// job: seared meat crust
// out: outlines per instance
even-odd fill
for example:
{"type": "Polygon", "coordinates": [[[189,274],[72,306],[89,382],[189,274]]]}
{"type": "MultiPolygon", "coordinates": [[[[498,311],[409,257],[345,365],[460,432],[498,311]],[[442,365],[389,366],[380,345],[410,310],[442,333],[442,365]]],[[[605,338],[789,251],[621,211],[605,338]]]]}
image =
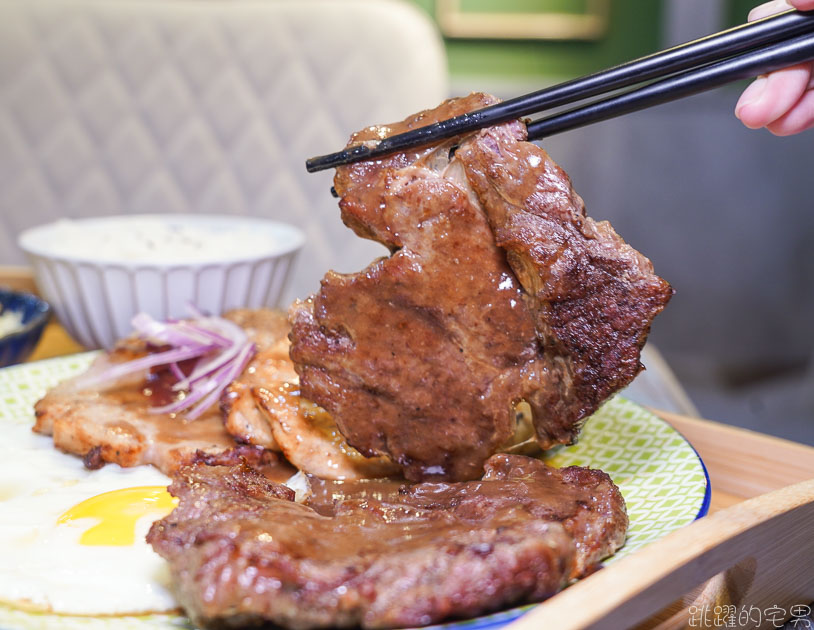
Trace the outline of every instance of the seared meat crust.
{"type": "MultiPolygon", "coordinates": [[[[583,205],[564,173],[538,148],[524,141],[525,127],[511,123],[459,138],[373,161],[338,168],[335,180],[343,221],[359,235],[384,243],[393,253],[356,274],[327,273],[316,296],[292,306],[292,356],[304,396],[327,409],[350,444],[367,455],[390,454],[411,481],[438,478],[458,480],[480,477],[484,461],[506,443],[515,429],[513,406],[524,399],[531,406],[538,441],[543,448],[574,441],[582,421],[612,393],[630,382],[641,368],[638,357],[653,318],[673,293],[645,258],[623,243],[607,223],[596,224],[585,217],[583,205]]],[[[477,94],[452,100],[393,125],[366,128],[352,137],[350,145],[402,132],[495,103],[493,96],[477,94]]]]}
{"type": "Polygon", "coordinates": [[[539,600],[551,595],[623,543],[627,519],[620,494],[603,472],[584,469],[550,469],[544,463],[519,456],[497,455],[489,461],[483,481],[453,484],[427,483],[384,493],[380,499],[344,497],[327,516],[293,501],[291,490],[268,482],[248,467],[198,466],[182,468],[169,490],[181,499],[178,507],[167,517],[154,524],[147,539],[169,563],[179,601],[195,623],[205,628],[246,627],[270,622],[292,628],[345,627],[384,628],[423,625],[451,617],[468,617],[521,602],[539,600]]]}
{"type": "Polygon", "coordinates": [[[209,466],[233,466],[246,465],[265,476],[270,481],[284,483],[297,473],[297,469],[284,460],[280,454],[260,446],[246,445],[240,445],[225,451],[210,453],[199,451],[184,465],[195,465],[200,463],[209,466]]]}
{"type": "Polygon", "coordinates": [[[543,448],[575,440],[581,420],[597,409],[601,402],[632,381],[642,368],[639,358],[653,319],[664,307],[674,292],[667,282],[654,274],[651,262],[621,239],[607,221],[597,223],[586,215],[583,201],[573,190],[569,177],[542,148],[525,141],[526,127],[518,122],[483,130],[456,153],[488,217],[498,246],[506,250],[509,264],[532,301],[533,318],[549,372],[544,380],[530,383],[524,396],[532,407],[538,440],[543,448]]]}

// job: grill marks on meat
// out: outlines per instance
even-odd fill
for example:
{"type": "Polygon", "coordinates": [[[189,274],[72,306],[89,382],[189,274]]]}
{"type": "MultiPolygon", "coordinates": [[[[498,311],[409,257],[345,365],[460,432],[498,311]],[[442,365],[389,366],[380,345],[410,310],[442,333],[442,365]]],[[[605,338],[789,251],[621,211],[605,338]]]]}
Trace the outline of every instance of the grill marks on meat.
{"type": "Polygon", "coordinates": [[[497,245],[506,250],[509,264],[533,302],[534,321],[549,370],[547,380],[529,383],[529,390],[524,394],[533,409],[538,440],[543,448],[575,440],[580,420],[594,411],[602,401],[632,381],[642,368],[639,358],[653,319],[663,309],[673,292],[668,283],[654,274],[651,262],[621,239],[607,222],[598,223],[586,216],[583,200],[573,191],[568,175],[540,148],[525,141],[525,125],[513,123],[483,130],[459,149],[455,156],[463,163],[468,182],[474,189],[491,224],[497,245]]]}
{"type": "MultiPolygon", "coordinates": [[[[525,128],[515,122],[447,142],[337,169],[335,183],[344,222],[362,237],[375,239],[393,252],[356,275],[326,274],[317,295],[292,307],[291,357],[300,376],[303,395],[329,411],[349,443],[367,455],[390,454],[410,480],[441,478],[459,480],[480,477],[484,461],[509,439],[514,430],[512,406],[524,399],[532,406],[538,441],[545,447],[574,441],[581,421],[609,395],[628,383],[641,368],[638,358],[651,321],[671,296],[670,286],[653,274],[649,261],[620,241],[607,223],[595,224],[588,218],[566,175],[541,150],[523,141],[525,128]]],[[[451,100],[394,125],[368,128],[352,136],[350,145],[387,136],[492,104],[496,98],[475,93],[467,98],[451,100]]]]}
{"type": "Polygon", "coordinates": [[[169,562],[179,600],[195,623],[208,628],[235,627],[270,622],[294,628],[362,626],[376,628],[422,625],[452,617],[468,617],[526,601],[536,601],[549,596],[622,544],[627,523],[622,497],[604,473],[585,469],[551,469],[541,462],[520,456],[498,455],[488,461],[482,481],[459,483],[432,483],[400,487],[384,482],[380,493],[347,494],[329,505],[324,499],[317,510],[293,502],[291,490],[269,482],[246,466],[198,466],[182,468],[169,489],[181,502],[169,516],[153,525],[147,540],[169,562]]]}

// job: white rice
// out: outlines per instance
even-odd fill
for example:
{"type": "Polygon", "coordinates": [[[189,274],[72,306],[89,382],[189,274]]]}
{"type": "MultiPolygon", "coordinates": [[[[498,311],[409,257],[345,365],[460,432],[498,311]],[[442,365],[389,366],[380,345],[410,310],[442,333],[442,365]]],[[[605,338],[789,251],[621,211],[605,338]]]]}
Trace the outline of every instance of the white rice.
{"type": "Polygon", "coordinates": [[[182,224],[151,217],[121,217],[118,221],[90,222],[75,222],[67,219],[56,222],[49,232],[48,247],[52,255],[57,256],[86,258],[89,254],[95,259],[128,262],[150,262],[157,261],[176,264],[206,262],[212,259],[228,259],[260,256],[267,255],[275,246],[273,238],[266,229],[257,230],[237,220],[230,226],[182,224]]]}

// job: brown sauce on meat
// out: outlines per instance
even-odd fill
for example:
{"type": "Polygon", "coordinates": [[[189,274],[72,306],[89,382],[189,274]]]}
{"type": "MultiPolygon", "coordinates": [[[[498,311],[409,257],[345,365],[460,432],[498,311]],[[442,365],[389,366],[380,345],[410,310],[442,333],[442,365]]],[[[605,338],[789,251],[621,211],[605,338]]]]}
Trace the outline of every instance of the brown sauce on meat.
{"type": "Polygon", "coordinates": [[[272,464],[264,464],[260,469],[263,475],[269,480],[278,483],[283,484],[299,471],[281,457],[277,456],[277,461],[272,464]]]}
{"type": "Polygon", "coordinates": [[[492,457],[482,480],[467,482],[428,482],[413,484],[400,479],[348,481],[330,481],[309,477],[312,494],[304,504],[321,516],[329,518],[335,532],[364,532],[346,542],[341,535],[333,539],[338,548],[322,549],[327,533],[321,531],[324,521],[302,514],[303,537],[297,541],[286,538],[286,544],[298,545],[297,552],[325,558],[351,553],[365,554],[380,546],[402,549],[430,545],[466,532],[473,525],[496,529],[520,525],[531,520],[563,523],[572,534],[586,526],[582,522],[586,510],[600,509],[597,502],[598,488],[607,485],[605,474],[578,468],[553,469],[536,459],[505,455],[492,457]]]}
{"type": "Polygon", "coordinates": [[[336,504],[348,500],[366,501],[368,500],[392,502],[399,494],[399,490],[407,484],[406,480],[392,479],[360,480],[356,481],[335,481],[321,479],[308,475],[311,493],[305,504],[324,516],[331,516],[335,511],[336,504]]]}
{"type": "MultiPolygon", "coordinates": [[[[155,414],[150,411],[149,407],[169,404],[178,395],[171,390],[176,378],[167,370],[151,373],[146,383],[128,385],[100,394],[123,406],[131,406],[140,411],[138,427],[120,421],[118,425],[127,425],[133,435],[142,435],[150,444],[162,449],[179,449],[178,463],[187,459],[196,450],[217,454],[223,464],[234,465],[244,461],[258,470],[270,481],[283,483],[296,473],[296,469],[281,457],[262,448],[248,445],[238,445],[225,428],[217,403],[196,420],[187,420],[183,414],[155,414]]],[[[184,373],[189,373],[192,364],[180,367],[184,373]]],[[[203,454],[194,458],[208,456],[203,454]]]]}
{"type": "MultiPolygon", "coordinates": [[[[149,410],[154,405],[153,400],[154,391],[149,387],[128,385],[123,387],[108,390],[100,394],[111,403],[140,412],[138,428],[129,423],[126,429],[143,435],[152,441],[170,446],[194,443],[201,448],[205,446],[229,448],[234,445],[234,439],[224,430],[219,411],[216,406],[196,420],[188,421],[180,414],[156,414],[149,410]]],[[[112,427],[125,423],[119,422],[108,425],[112,427]]]]}
{"type": "Polygon", "coordinates": [[[507,516],[517,508],[534,505],[534,516],[557,520],[569,517],[577,505],[586,505],[591,502],[592,488],[564,485],[559,477],[542,475],[537,470],[521,478],[501,479],[488,475],[483,480],[452,483],[442,482],[413,484],[401,479],[346,481],[332,481],[309,477],[312,495],[304,503],[320,514],[330,517],[342,511],[341,504],[346,503],[372,503],[409,505],[420,510],[442,510],[452,508],[459,517],[481,518],[481,514],[471,513],[464,505],[469,501],[481,511],[488,510],[497,514],[505,511],[507,516]]]}
{"type": "Polygon", "coordinates": [[[251,521],[243,524],[241,534],[249,538],[271,536],[292,556],[326,562],[348,558],[387,554],[390,549],[400,553],[436,546],[441,547],[449,541],[468,536],[476,523],[479,530],[484,529],[494,531],[536,522],[529,509],[505,500],[490,510],[480,510],[463,506],[425,506],[411,500],[410,495],[398,496],[390,484],[372,481],[373,488],[365,488],[357,499],[346,496],[331,507],[324,503],[318,506],[314,504],[281,503],[275,506],[275,522],[273,526],[264,521],[251,521]],[[382,499],[374,498],[378,494],[382,499]]]}
{"type": "MultiPolygon", "coordinates": [[[[606,398],[629,383],[641,369],[640,354],[653,320],[673,294],[669,285],[654,273],[651,262],[624,242],[607,223],[592,220],[566,174],[540,147],[526,141],[526,128],[519,120],[372,160],[338,167],[334,182],[344,223],[360,236],[383,243],[392,253],[354,274],[327,272],[313,297],[295,303],[289,312],[292,325],[290,354],[299,375],[303,395],[329,412],[350,445],[367,454],[387,454],[402,467],[404,477],[416,481],[477,479],[483,463],[512,436],[511,406],[522,400],[530,407],[537,440],[542,448],[573,443],[584,421],[606,398]]],[[[498,101],[488,94],[471,94],[389,125],[371,126],[352,135],[349,146],[467,114],[498,101]]]]}

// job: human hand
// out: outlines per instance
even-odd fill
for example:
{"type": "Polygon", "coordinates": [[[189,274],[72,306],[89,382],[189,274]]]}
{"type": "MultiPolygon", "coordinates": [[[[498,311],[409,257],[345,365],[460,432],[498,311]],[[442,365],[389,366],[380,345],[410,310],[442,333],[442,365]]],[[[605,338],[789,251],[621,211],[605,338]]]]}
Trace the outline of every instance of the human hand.
{"type": "MultiPolygon", "coordinates": [[[[744,90],[735,108],[735,115],[748,127],[754,129],[765,127],[775,135],[782,136],[795,134],[814,126],[814,62],[807,62],[776,71],[758,78],[744,90]]],[[[814,0],[774,0],[754,8],[749,15],[750,22],[791,8],[802,10],[814,10],[814,0]]]]}

